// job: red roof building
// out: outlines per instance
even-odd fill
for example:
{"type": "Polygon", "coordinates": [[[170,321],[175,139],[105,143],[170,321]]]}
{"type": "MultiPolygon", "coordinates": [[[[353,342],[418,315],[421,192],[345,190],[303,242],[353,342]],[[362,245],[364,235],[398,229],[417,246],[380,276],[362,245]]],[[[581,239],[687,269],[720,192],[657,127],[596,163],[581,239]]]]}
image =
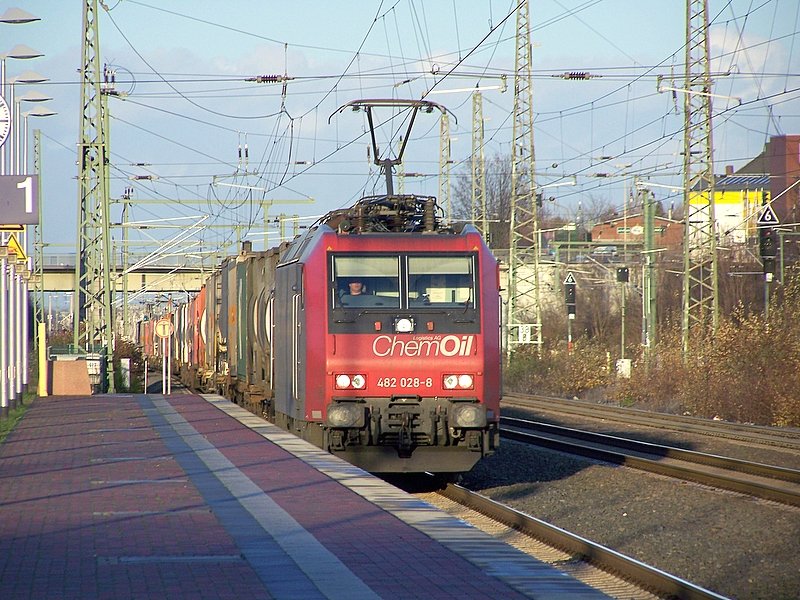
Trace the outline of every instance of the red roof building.
{"type": "MultiPolygon", "coordinates": [[[[605,242],[610,244],[621,245],[627,242],[641,245],[644,240],[643,214],[632,214],[625,217],[618,217],[595,225],[591,230],[592,243],[605,242]]],[[[657,216],[654,218],[655,224],[654,240],[656,248],[666,248],[670,250],[679,250],[682,246],[684,233],[683,222],[657,216]]]]}

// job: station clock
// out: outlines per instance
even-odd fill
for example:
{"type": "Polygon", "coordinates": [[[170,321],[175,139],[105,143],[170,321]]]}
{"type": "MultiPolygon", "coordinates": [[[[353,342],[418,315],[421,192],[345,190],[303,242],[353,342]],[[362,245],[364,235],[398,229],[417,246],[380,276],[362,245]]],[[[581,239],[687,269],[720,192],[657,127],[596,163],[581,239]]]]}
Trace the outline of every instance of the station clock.
{"type": "Polygon", "coordinates": [[[11,115],[9,107],[4,98],[0,95],[0,147],[4,144],[10,133],[11,129],[11,115]]]}

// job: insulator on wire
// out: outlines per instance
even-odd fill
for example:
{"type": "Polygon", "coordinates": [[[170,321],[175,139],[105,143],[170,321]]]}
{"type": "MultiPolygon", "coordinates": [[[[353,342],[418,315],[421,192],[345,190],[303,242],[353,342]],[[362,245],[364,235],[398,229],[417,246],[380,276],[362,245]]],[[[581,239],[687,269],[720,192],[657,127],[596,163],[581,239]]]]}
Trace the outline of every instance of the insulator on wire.
{"type": "Polygon", "coordinates": [[[599,75],[595,75],[588,72],[581,72],[574,71],[570,72],[566,72],[562,74],[558,75],[554,75],[552,76],[568,80],[586,80],[594,78],[601,77],[599,75]]]}

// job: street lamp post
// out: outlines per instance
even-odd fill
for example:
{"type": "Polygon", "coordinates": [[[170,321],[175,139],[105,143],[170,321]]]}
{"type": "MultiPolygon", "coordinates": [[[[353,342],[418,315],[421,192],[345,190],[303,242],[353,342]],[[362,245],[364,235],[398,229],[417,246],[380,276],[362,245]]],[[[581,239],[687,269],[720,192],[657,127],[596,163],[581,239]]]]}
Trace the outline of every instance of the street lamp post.
{"type": "MultiPolygon", "coordinates": [[[[23,382],[27,383],[27,351],[23,348],[27,343],[27,321],[22,311],[27,308],[27,281],[30,274],[15,260],[13,265],[9,255],[4,251],[0,264],[0,417],[6,417],[9,411],[22,401],[23,382]]],[[[40,57],[41,53],[27,46],[19,44],[6,53],[0,54],[0,92],[11,113],[10,125],[11,129],[9,143],[0,145],[0,175],[5,175],[15,168],[8,149],[12,153],[17,150],[17,124],[14,113],[15,103],[8,95],[13,88],[6,85],[6,59],[30,59],[40,57]]],[[[40,20],[39,18],[19,8],[8,8],[0,17],[0,23],[13,24],[22,24],[40,20]]],[[[0,245],[7,244],[7,236],[3,234],[0,245]]]]}
{"type": "MultiPolygon", "coordinates": [[[[25,60],[37,58],[43,56],[43,54],[23,44],[18,44],[6,53],[0,55],[0,93],[7,102],[12,113],[14,109],[13,94],[13,85],[7,91],[6,72],[6,58],[25,60]]],[[[7,174],[6,144],[0,148],[0,174],[7,174]]],[[[12,114],[12,134],[15,123],[12,114]]],[[[13,149],[13,140],[9,140],[12,142],[9,147],[13,149]]],[[[0,22],[12,22],[10,21],[4,21],[0,17],[0,22]]]]}
{"type": "MultiPolygon", "coordinates": [[[[18,284],[21,291],[17,305],[18,318],[17,331],[15,342],[17,346],[15,350],[17,390],[20,395],[29,382],[29,333],[28,328],[29,306],[28,300],[29,284],[29,278],[33,265],[33,260],[28,251],[28,226],[23,224],[23,230],[20,236],[20,245],[27,257],[27,274],[18,274],[18,284]]],[[[28,163],[27,122],[28,116],[49,116],[56,113],[43,107],[21,114],[21,102],[41,102],[52,99],[41,92],[29,91],[13,100],[14,111],[10,163],[12,174],[17,175],[27,175],[28,163]],[[20,116],[22,116],[23,128],[18,127],[20,116]]],[[[13,94],[14,88],[20,83],[27,83],[14,78],[10,86],[13,94]]],[[[35,80],[42,80],[41,76],[36,75],[35,80]]]]}
{"type": "MultiPolygon", "coordinates": [[[[58,114],[44,106],[39,106],[24,113],[23,118],[22,174],[28,174],[28,117],[46,117],[58,114]]],[[[22,369],[21,373],[22,385],[26,387],[29,382],[29,335],[25,335],[22,340],[22,369]]],[[[23,297],[22,316],[26,329],[29,321],[29,304],[27,300],[29,293],[29,279],[25,278],[23,285],[23,297]]],[[[28,256],[28,272],[32,273],[34,269],[34,263],[41,260],[37,252],[37,248],[33,248],[35,257],[28,256]]],[[[38,218],[37,233],[42,231],[41,217],[42,213],[41,196],[37,203],[38,218]]],[[[33,285],[37,285],[35,303],[38,307],[42,301],[39,293],[44,282],[38,281],[33,285]]],[[[27,244],[27,227],[26,225],[23,249],[27,244]]],[[[35,337],[37,332],[33,332],[35,337]]]]}

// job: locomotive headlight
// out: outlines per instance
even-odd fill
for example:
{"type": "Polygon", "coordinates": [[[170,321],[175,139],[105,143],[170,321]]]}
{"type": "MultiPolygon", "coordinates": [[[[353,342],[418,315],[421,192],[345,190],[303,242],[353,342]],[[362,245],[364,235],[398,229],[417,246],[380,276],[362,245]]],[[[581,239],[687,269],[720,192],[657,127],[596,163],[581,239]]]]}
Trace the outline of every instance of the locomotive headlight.
{"type": "Polygon", "coordinates": [[[479,404],[469,403],[458,403],[451,409],[450,420],[452,426],[464,428],[481,428],[486,426],[486,414],[485,407],[479,404]]]}
{"type": "Polygon", "coordinates": [[[335,374],[335,389],[364,389],[366,385],[366,376],[363,374],[335,374]]]}
{"type": "Polygon", "coordinates": [[[329,426],[336,428],[361,427],[364,425],[364,410],[362,406],[358,404],[349,402],[343,403],[336,403],[329,405],[327,413],[327,422],[329,426]]]}
{"type": "Polygon", "coordinates": [[[394,329],[396,333],[410,333],[414,331],[415,322],[413,318],[399,317],[394,320],[394,329]]]}
{"type": "Polygon", "coordinates": [[[455,389],[458,384],[458,375],[445,375],[443,379],[443,388],[450,390],[455,389]]]}
{"type": "Polygon", "coordinates": [[[458,384],[461,389],[473,389],[473,379],[472,375],[467,374],[463,374],[458,376],[458,384]]]}
{"type": "Polygon", "coordinates": [[[443,385],[444,389],[451,390],[458,388],[461,389],[473,389],[474,385],[474,379],[472,375],[468,374],[447,374],[443,376],[443,385]]]}

